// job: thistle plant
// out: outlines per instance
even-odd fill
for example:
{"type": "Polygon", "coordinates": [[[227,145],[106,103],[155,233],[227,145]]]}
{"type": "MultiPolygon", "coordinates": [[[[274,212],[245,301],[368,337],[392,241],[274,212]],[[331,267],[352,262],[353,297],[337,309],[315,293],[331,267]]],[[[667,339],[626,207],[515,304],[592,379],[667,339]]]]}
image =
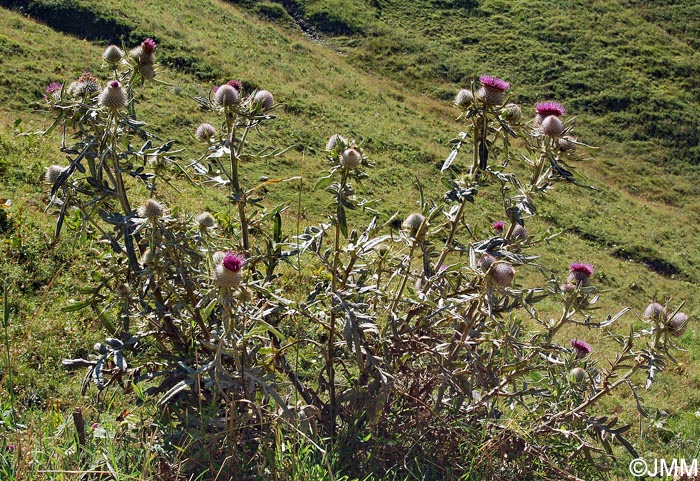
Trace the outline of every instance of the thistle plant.
{"type": "Polygon", "coordinates": [[[77,211],[85,234],[103,241],[90,287],[82,288],[83,301],[68,309],[92,308],[109,334],[89,359],[66,360],[66,366],[87,368],[85,391],[93,380],[101,396],[109,388],[138,389],[164,407],[182,432],[196,433],[189,447],[193,461],[206,454],[213,476],[248,476],[285,434],[295,436],[325,455],[333,453],[349,476],[393,471],[404,477],[454,479],[470,475],[487,479],[589,479],[611,466],[613,441],[637,455],[617,419],[599,415],[599,401],[619,389],[632,389],[641,415],[645,414],[637,390],[650,388],[688,325],[688,315],[655,302],[643,313],[651,325],[623,336],[612,330],[628,307],[597,322],[594,313],[600,294],[593,265],[572,261],[567,272],[539,267],[536,251],[543,236],[524,222],[537,214],[537,200],[561,181],[578,184],[571,162],[581,159],[573,121],[559,102],[539,102],[529,122],[520,106],[510,101],[511,86],[502,79],[484,75],[454,98],[466,128],[458,134],[439,174],[446,190],[441,199],[422,199],[412,213],[385,216],[374,210],[375,201],[359,196],[371,164],[357,141],[336,133],[326,141],[327,169],[314,186],[329,193],[328,217],[291,240],[282,234],[282,206],[266,207],[260,185],[244,186],[244,164],[284,152],[273,147],[251,152],[250,136],[274,120],[275,101],[269,90],[245,91],[243,82],[230,80],[195,100],[211,117],[192,133],[202,152],[190,163],[197,186],[224,188],[237,217],[228,233],[220,226],[221,212],[187,212],[163,202],[155,185],[176,165],[172,141],[154,148],[155,138],[135,116],[134,90],[155,77],[155,42],[149,39],[127,53],[112,45],[102,55],[111,77],[104,81],[86,73],[67,88],[51,83],[44,95],[61,133],[69,165],[51,165],[46,172],[58,218],[57,237],[67,216],[77,211]],[[614,358],[601,362],[598,346],[571,334],[598,328],[619,346],[614,358]],[[312,286],[296,285],[301,294],[285,292],[285,279],[311,266],[320,272],[312,286]],[[478,207],[474,199],[487,188],[501,194],[498,209],[478,207]],[[523,272],[536,268],[548,275],[539,285],[523,286],[523,272]],[[323,361],[305,368],[300,347],[323,361]],[[535,307],[545,297],[557,307],[555,315],[535,307]],[[363,210],[372,220],[363,226],[352,212],[363,210]],[[460,153],[471,149],[468,161],[461,162],[460,153]],[[310,326],[291,333],[290,324],[310,326]]]}

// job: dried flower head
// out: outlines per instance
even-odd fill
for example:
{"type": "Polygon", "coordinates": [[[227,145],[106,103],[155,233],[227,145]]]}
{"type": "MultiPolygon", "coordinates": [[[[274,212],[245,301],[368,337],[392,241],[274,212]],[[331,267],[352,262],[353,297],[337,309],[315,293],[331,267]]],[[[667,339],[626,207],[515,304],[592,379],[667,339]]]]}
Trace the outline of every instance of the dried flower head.
{"type": "Polygon", "coordinates": [[[493,282],[497,285],[501,287],[506,287],[511,285],[514,279],[515,275],[515,270],[513,266],[509,263],[504,261],[500,261],[493,264],[490,269],[490,277],[493,282]]]}
{"type": "Polygon", "coordinates": [[[652,302],[645,309],[643,317],[650,320],[655,321],[663,321],[666,317],[666,310],[664,306],[657,302],[652,302]]]}
{"type": "Polygon", "coordinates": [[[99,105],[115,110],[125,107],[128,101],[127,92],[118,81],[111,81],[98,97],[98,101],[99,105]]]}
{"type": "Polygon", "coordinates": [[[100,90],[100,86],[97,78],[91,72],[84,72],[78,79],[70,84],[68,89],[70,94],[77,97],[86,97],[100,90]]]}
{"type": "Polygon", "coordinates": [[[588,355],[592,352],[592,347],[584,341],[577,339],[570,339],[570,345],[574,350],[575,356],[578,358],[582,358],[588,355]]]}
{"type": "Polygon", "coordinates": [[[105,62],[113,66],[121,62],[124,57],[124,53],[121,48],[115,45],[109,45],[104,52],[102,56],[105,62]]]}
{"type": "Polygon", "coordinates": [[[163,215],[164,209],[162,205],[157,201],[153,199],[148,199],[143,205],[138,208],[137,212],[140,217],[151,219],[157,219],[163,215]]]}
{"type": "Polygon", "coordinates": [[[564,128],[563,123],[559,117],[553,115],[549,115],[542,121],[541,126],[541,132],[550,137],[559,137],[562,135],[564,128]]]}
{"type": "Polygon", "coordinates": [[[669,319],[666,323],[666,327],[671,335],[675,337],[680,337],[685,333],[687,326],[688,316],[684,313],[678,312],[669,319]]]}
{"type": "Polygon", "coordinates": [[[388,244],[384,243],[380,243],[373,249],[376,251],[380,258],[384,258],[388,255],[390,251],[390,247],[388,244]]]}
{"type": "Polygon", "coordinates": [[[208,142],[216,133],[216,129],[211,125],[207,123],[201,123],[197,128],[195,132],[195,137],[199,140],[203,142],[208,142]]]}
{"type": "Polygon", "coordinates": [[[130,287],[128,283],[121,283],[116,287],[115,291],[119,297],[127,297],[131,291],[130,287]]]}
{"type": "Polygon", "coordinates": [[[346,138],[339,134],[333,134],[329,139],[326,145],[325,151],[330,151],[335,150],[337,146],[344,147],[348,146],[348,142],[346,138]]]}
{"type": "Polygon", "coordinates": [[[148,248],[143,253],[141,257],[141,264],[144,266],[150,266],[154,265],[155,261],[155,257],[153,252],[152,249],[148,248]]]}
{"type": "Polygon", "coordinates": [[[454,102],[457,107],[465,109],[472,105],[474,98],[472,91],[468,89],[460,89],[455,98],[454,102]]]}
{"type": "Polygon", "coordinates": [[[195,219],[201,230],[203,230],[214,227],[216,224],[214,217],[208,212],[203,212],[197,215],[195,219]]]}
{"type": "Polygon", "coordinates": [[[505,222],[503,221],[495,221],[492,226],[494,230],[498,232],[499,234],[503,232],[505,226],[505,222]]]}
{"type": "Polygon", "coordinates": [[[215,103],[224,107],[237,105],[240,101],[240,96],[239,92],[235,88],[228,84],[224,84],[217,89],[214,95],[214,99],[215,103]]]}
{"type": "Polygon", "coordinates": [[[348,169],[355,169],[359,167],[361,163],[362,157],[362,153],[358,149],[354,147],[350,147],[342,152],[340,156],[340,165],[348,169]]]}
{"type": "Polygon", "coordinates": [[[589,283],[589,281],[594,272],[594,268],[591,264],[579,263],[572,263],[569,267],[570,273],[568,278],[569,282],[575,283],[579,283],[583,286],[587,286],[589,283]]]}
{"type": "Polygon", "coordinates": [[[47,182],[53,185],[58,179],[61,173],[64,173],[65,167],[58,165],[52,165],[47,168],[45,175],[45,178],[47,182]]]}
{"type": "Polygon", "coordinates": [[[269,110],[273,107],[274,103],[274,97],[269,91],[265,90],[259,90],[255,95],[253,99],[253,105],[260,105],[263,111],[269,110]]]}
{"type": "Polygon", "coordinates": [[[479,90],[478,95],[485,103],[493,105],[501,105],[503,102],[505,97],[505,93],[510,87],[509,83],[499,78],[490,76],[481,76],[479,79],[482,86],[479,90]]]}

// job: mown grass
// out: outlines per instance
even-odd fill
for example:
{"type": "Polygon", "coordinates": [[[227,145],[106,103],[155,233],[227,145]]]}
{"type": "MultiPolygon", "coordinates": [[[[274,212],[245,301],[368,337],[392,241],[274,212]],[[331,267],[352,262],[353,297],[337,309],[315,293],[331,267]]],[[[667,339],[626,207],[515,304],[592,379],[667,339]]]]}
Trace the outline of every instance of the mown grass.
{"type": "MultiPolygon", "coordinates": [[[[78,395],[81,381],[59,365],[62,358],[85,356],[99,333],[99,324],[87,315],[59,311],[75,294],[71,287],[86,281],[91,245],[65,242],[50,248],[53,218],[43,211],[48,200],[42,178],[45,166],[61,161],[56,137],[16,136],[48,126],[46,118],[33,107],[49,81],[69,81],[85,70],[100,72],[100,55],[107,41],[123,39],[127,47],[149,35],[159,41],[160,78],[170,83],[149,87],[144,95],[159,101],[145,103],[140,114],[163,139],[178,137],[182,165],[197,155],[191,133],[203,118],[191,98],[230,78],[242,78],[247,88],[269,88],[285,106],[263,142],[295,147],[283,158],[243,167],[246,181],[303,174],[302,209],[297,210],[297,188],[282,184],[271,189],[270,203],[288,202],[286,223],[307,225],[323,216],[323,195],[310,189],[322,162],[325,139],[334,132],[347,133],[359,139],[377,165],[366,187],[371,195],[382,198],[381,213],[412,212],[418,197],[415,179],[421,179],[429,196],[441,195],[436,179],[450,139],[461,128],[449,103],[457,87],[486,72],[511,81],[514,100],[530,106],[539,99],[560,99],[578,119],[582,140],[601,147],[587,152],[595,159],[579,167],[595,191],[566,186],[539,206],[544,217],[527,228],[541,239],[548,228],[566,231],[543,249],[542,264],[562,275],[570,261],[584,260],[596,264],[598,281],[610,290],[601,303],[601,316],[626,305],[635,308],[626,322],[633,323],[651,298],[687,300],[685,311],[698,316],[698,300],[692,296],[700,276],[700,257],[691,242],[698,234],[699,205],[688,201],[697,195],[699,114],[697,57],[690,27],[664,30],[661,19],[678,17],[678,9],[659,7],[638,10],[635,2],[560,2],[555,5],[527,1],[425,2],[386,0],[367,2],[299,2],[306,20],[325,27],[324,45],[308,41],[286,20],[282,29],[257,18],[285,14],[268,2],[232,7],[224,3],[197,0],[183,10],[179,2],[100,2],[99,13],[93,1],[52,2],[83,11],[119,30],[97,30],[89,42],[68,36],[6,9],[0,9],[0,189],[0,197],[11,200],[11,207],[1,209],[2,273],[9,289],[12,312],[9,333],[16,406],[23,409],[21,422],[30,427],[25,442],[5,430],[3,444],[38,446],[65,435],[59,430],[76,405],[84,407],[93,420],[112,419],[131,402],[96,404],[78,395]],[[641,263],[665,267],[667,275],[659,275],[641,263]]],[[[684,365],[660,380],[646,401],[664,411],[642,445],[646,453],[669,455],[670,445],[689,457],[698,437],[694,417],[700,401],[693,393],[700,379],[692,364],[698,356],[696,331],[691,328],[681,342],[691,351],[678,358],[684,365]]],[[[164,188],[166,203],[194,209],[219,208],[223,199],[179,181],[176,190],[164,188]]],[[[471,214],[474,219],[498,215],[495,203],[479,199],[471,214]]],[[[612,401],[622,417],[634,422],[632,400],[612,401]]],[[[544,283],[539,273],[521,273],[521,282],[544,283]]],[[[55,478],[25,470],[40,479],[76,479],[67,474],[55,478]]],[[[477,232],[488,232],[489,225],[482,220],[474,222],[477,232]]],[[[46,459],[62,450],[47,447],[46,459]]],[[[75,460],[69,452],[64,470],[75,460]]],[[[3,365],[3,378],[8,381],[8,366],[3,365]]],[[[605,359],[605,347],[595,353],[605,359]]],[[[5,459],[19,459],[16,451],[5,459]]]]}

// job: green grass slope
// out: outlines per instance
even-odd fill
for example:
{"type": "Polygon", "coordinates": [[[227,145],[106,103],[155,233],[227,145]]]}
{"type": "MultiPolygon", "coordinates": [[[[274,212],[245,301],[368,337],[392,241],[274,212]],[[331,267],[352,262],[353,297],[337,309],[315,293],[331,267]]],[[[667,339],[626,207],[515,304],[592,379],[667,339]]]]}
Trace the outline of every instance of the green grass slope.
{"type": "MultiPolygon", "coordinates": [[[[565,230],[543,253],[542,264],[562,272],[571,260],[594,262],[601,284],[608,289],[603,313],[628,304],[639,314],[651,298],[688,299],[685,309],[694,319],[682,345],[693,347],[700,337],[695,330],[700,304],[694,294],[700,278],[700,253],[695,249],[700,211],[697,194],[700,177],[700,65],[693,25],[699,25],[697,7],[635,1],[551,2],[491,0],[475,1],[410,0],[241,2],[206,1],[164,2],[46,0],[0,2],[0,117],[0,198],[12,200],[12,207],[0,210],[2,250],[13,254],[1,266],[17,308],[11,329],[13,359],[17,359],[22,402],[40,411],[59,412],[77,399],[76,386],[59,367],[61,358],[85,356],[96,321],[57,311],[70,295],[69,287],[85,279],[80,264],[85,249],[46,250],[53,218],[43,212],[47,200],[42,178],[45,166],[61,161],[57,135],[46,139],[15,134],[48,126],[48,121],[34,108],[46,83],[71,80],[85,70],[101,73],[100,54],[109,41],[132,45],[149,36],[158,40],[159,78],[170,83],[150,86],[143,95],[152,98],[139,113],[162,138],[180,138],[182,164],[196,155],[191,133],[202,118],[191,98],[230,78],[240,78],[248,88],[267,88],[285,105],[276,122],[265,131],[265,143],[295,147],[283,158],[243,167],[248,182],[267,177],[304,176],[302,224],[322,219],[324,195],[310,190],[321,168],[326,137],[339,131],[360,139],[376,166],[366,186],[371,195],[382,198],[381,212],[411,212],[419,195],[413,179],[422,178],[429,195],[439,196],[439,168],[449,149],[448,142],[461,127],[450,104],[455,91],[483,72],[510,80],[513,99],[530,109],[537,100],[555,99],[565,103],[571,115],[577,115],[581,140],[600,147],[588,153],[596,160],[579,165],[584,178],[596,191],[565,186],[540,205],[543,217],[528,228],[541,239],[549,229],[565,230]],[[320,42],[307,39],[298,25],[320,37],[320,42]]],[[[647,399],[671,414],[667,424],[683,434],[672,438],[682,445],[696,436],[690,414],[700,408],[700,398],[690,394],[700,381],[697,371],[665,377],[647,399]]],[[[165,191],[167,202],[197,208],[221,206],[221,199],[183,184],[183,193],[165,191]]],[[[291,203],[290,220],[296,218],[297,191],[290,184],[272,188],[271,201],[291,203]]],[[[500,215],[497,206],[484,198],[474,206],[473,219],[500,215]]],[[[651,451],[669,441],[661,428],[652,437],[651,451]]],[[[680,360],[690,365],[700,354],[695,347],[680,360]]],[[[486,232],[489,226],[481,219],[475,231],[486,232]]]]}

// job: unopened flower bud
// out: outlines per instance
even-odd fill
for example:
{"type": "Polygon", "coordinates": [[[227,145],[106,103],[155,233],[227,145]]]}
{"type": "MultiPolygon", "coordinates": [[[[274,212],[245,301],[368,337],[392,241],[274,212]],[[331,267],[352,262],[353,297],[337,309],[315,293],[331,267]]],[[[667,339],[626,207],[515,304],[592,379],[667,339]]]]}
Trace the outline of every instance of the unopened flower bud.
{"type": "Polygon", "coordinates": [[[356,148],[352,147],[343,151],[340,157],[340,164],[344,167],[348,169],[355,169],[360,166],[362,158],[362,153],[356,148]]]}
{"type": "Polygon", "coordinates": [[[527,240],[528,236],[528,235],[527,231],[525,227],[519,224],[518,224],[514,227],[512,235],[513,239],[523,241],[527,240]]]}
{"type": "Polygon", "coordinates": [[[493,256],[489,254],[484,254],[479,261],[478,264],[482,271],[487,272],[494,262],[496,262],[496,258],[493,256]]]}
{"type": "Polygon", "coordinates": [[[571,369],[569,375],[571,381],[577,384],[582,382],[587,378],[587,374],[585,370],[583,368],[579,367],[574,367],[576,368],[571,369]]]}
{"type": "Polygon", "coordinates": [[[151,64],[142,64],[138,66],[138,71],[141,76],[144,80],[153,80],[156,75],[155,67],[151,64]]]}
{"type": "Polygon", "coordinates": [[[111,45],[106,48],[103,54],[103,58],[105,62],[113,66],[121,62],[124,56],[124,52],[120,48],[115,45],[111,45]]]}
{"type": "Polygon", "coordinates": [[[418,232],[419,228],[424,224],[425,218],[422,214],[418,213],[412,213],[403,221],[402,228],[406,230],[411,232],[411,234],[415,236],[418,232]]]}
{"type": "Polygon", "coordinates": [[[472,91],[467,89],[461,89],[457,94],[454,101],[455,105],[460,108],[465,109],[472,105],[474,98],[472,91]]]}
{"type": "Polygon", "coordinates": [[[490,269],[490,277],[493,282],[497,285],[501,287],[506,287],[511,285],[514,279],[515,275],[515,270],[511,264],[504,261],[493,263],[490,269]]]}
{"type": "Polygon", "coordinates": [[[675,337],[679,337],[683,335],[686,331],[688,318],[687,315],[681,312],[678,312],[669,319],[666,323],[666,327],[671,335],[675,337]]]}
{"type": "Polygon", "coordinates": [[[265,90],[259,90],[255,95],[253,101],[253,105],[260,105],[263,111],[269,110],[273,107],[274,103],[274,97],[269,91],[265,90]]]}
{"type": "Polygon", "coordinates": [[[334,150],[338,146],[344,147],[347,146],[348,142],[346,138],[339,134],[333,134],[329,139],[326,145],[325,151],[330,151],[334,150]]]}
{"type": "Polygon", "coordinates": [[[196,217],[196,220],[199,226],[202,230],[209,228],[214,227],[216,223],[214,217],[208,212],[203,212],[196,217]]]}
{"type": "Polygon", "coordinates": [[[148,199],[141,207],[140,206],[137,212],[140,217],[151,219],[156,219],[162,216],[164,209],[162,205],[157,201],[152,199],[148,199]]]}
{"type": "Polygon", "coordinates": [[[566,135],[558,139],[558,143],[559,147],[562,151],[570,151],[575,150],[577,146],[576,143],[576,138],[566,135]]]}
{"type": "Polygon", "coordinates": [[[58,165],[52,165],[47,168],[47,170],[45,174],[45,178],[49,184],[53,184],[57,181],[60,174],[64,172],[65,169],[66,168],[58,165]]]}
{"type": "Polygon", "coordinates": [[[644,312],[643,318],[653,321],[657,321],[659,322],[665,320],[666,316],[666,311],[663,305],[657,302],[651,302],[647,307],[644,312]]]}
{"type": "Polygon", "coordinates": [[[237,105],[240,101],[240,95],[238,91],[233,87],[227,84],[224,84],[218,88],[214,95],[214,99],[215,103],[224,107],[237,105]]]}
{"type": "Polygon", "coordinates": [[[511,123],[516,124],[521,121],[523,116],[521,108],[517,104],[509,103],[503,107],[502,111],[502,115],[505,120],[511,123]]]}
{"type": "Polygon", "coordinates": [[[195,137],[199,140],[203,142],[209,141],[216,133],[216,129],[211,125],[207,123],[201,123],[197,128],[195,132],[195,137]]]}

